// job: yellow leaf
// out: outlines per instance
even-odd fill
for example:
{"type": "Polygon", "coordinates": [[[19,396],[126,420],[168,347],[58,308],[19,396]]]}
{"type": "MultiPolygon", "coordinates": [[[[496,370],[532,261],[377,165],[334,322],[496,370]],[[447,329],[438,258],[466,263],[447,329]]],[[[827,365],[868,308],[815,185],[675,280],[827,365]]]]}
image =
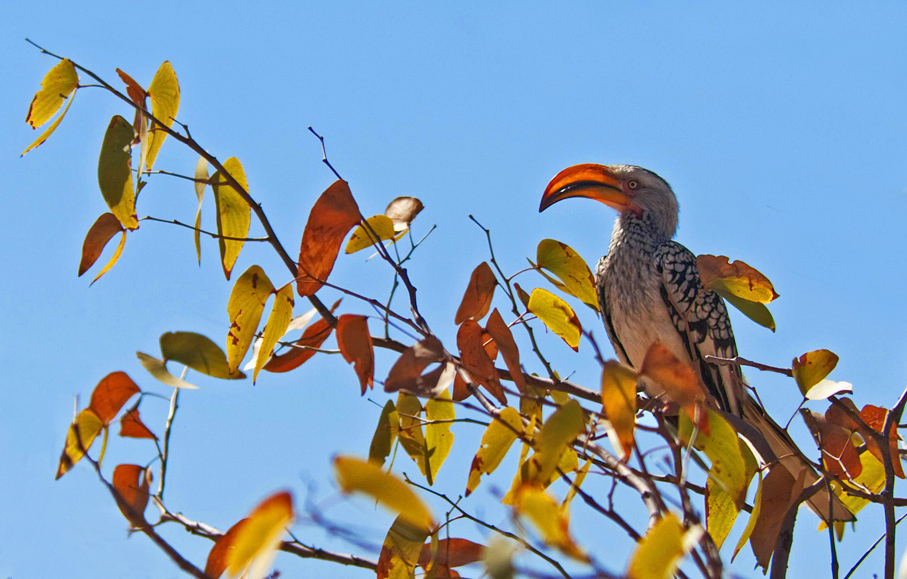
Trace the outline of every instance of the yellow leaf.
{"type": "Polygon", "coordinates": [[[401,516],[396,519],[389,530],[382,546],[376,571],[377,579],[415,579],[415,570],[426,539],[429,535],[428,529],[413,526],[401,516]]]}
{"type": "Polygon", "coordinates": [[[759,476],[757,490],[753,500],[753,508],[746,526],[736,546],[731,559],[732,561],[749,540],[752,534],[761,513],[761,509],[763,488],[763,477],[760,471],[759,476]]]}
{"type": "Polygon", "coordinates": [[[792,372],[801,392],[805,397],[811,388],[827,377],[837,364],[839,357],[829,350],[822,349],[808,352],[793,360],[792,365],[792,372]]]}
{"type": "Polygon", "coordinates": [[[428,400],[425,404],[425,415],[427,422],[425,429],[425,437],[428,454],[428,464],[433,480],[450,452],[454,439],[454,435],[450,430],[452,422],[455,418],[455,410],[448,390],[443,390],[437,398],[428,400]]]}
{"type": "Polygon", "coordinates": [[[375,462],[382,466],[389,455],[396,439],[399,428],[399,418],[393,401],[388,400],[383,408],[374,434],[370,445],[369,456],[369,460],[375,462]]]}
{"type": "MultiPolygon", "coordinates": [[[[219,238],[219,247],[225,276],[228,280],[244,243],[243,239],[247,236],[251,219],[251,208],[237,191],[229,185],[225,177],[218,170],[211,178],[212,188],[214,192],[217,214],[217,234],[234,239],[219,238]]],[[[222,166],[238,183],[248,193],[248,186],[242,166],[238,159],[231,157],[224,162],[222,166]]]]}
{"type": "MultiPolygon", "coordinates": [[[[869,452],[863,452],[860,456],[862,469],[859,475],[852,480],[855,485],[871,493],[880,493],[885,484],[885,471],[883,463],[869,452]]],[[[835,493],[852,513],[856,514],[870,502],[866,499],[845,494],[836,482],[832,482],[832,487],[835,493]]],[[[820,528],[824,527],[824,522],[820,528]]]]}
{"type": "Polygon", "coordinates": [[[417,495],[400,479],[383,471],[381,467],[373,462],[343,455],[334,458],[335,475],[341,488],[345,493],[360,492],[370,496],[392,512],[399,514],[401,519],[418,528],[427,531],[434,527],[433,517],[428,509],[417,495]]]}
{"type": "Polygon", "coordinates": [[[491,473],[496,469],[516,439],[519,433],[523,432],[521,417],[515,408],[505,407],[489,425],[483,435],[479,449],[472,462],[466,489],[466,496],[476,489],[480,482],[482,475],[491,473]]]}
{"type": "MultiPolygon", "coordinates": [[[[147,92],[151,99],[153,116],[169,129],[172,125],[179,109],[180,92],[177,78],[169,61],[165,61],[157,71],[147,92]]],[[[161,129],[159,124],[154,123],[149,134],[149,144],[146,162],[146,170],[150,171],[167,133],[161,129]]]]}
{"type": "Polygon", "coordinates": [[[163,361],[142,352],[137,351],[136,354],[144,368],[156,379],[165,384],[176,388],[197,389],[198,387],[182,380],[170,373],[163,361]]]}
{"type": "Polygon", "coordinates": [[[258,372],[262,369],[269,358],[277,341],[284,335],[291,321],[294,304],[293,289],[291,285],[287,285],[276,292],[273,305],[262,336],[262,343],[256,358],[253,376],[253,384],[257,376],[258,372]]]}
{"type": "Polygon", "coordinates": [[[769,329],[774,332],[776,328],[775,322],[768,308],[763,304],[758,302],[745,300],[729,293],[724,292],[717,288],[715,292],[725,298],[728,302],[753,321],[760,325],[769,329]]]}
{"type": "Polygon", "coordinates": [[[194,238],[198,261],[200,265],[200,238],[201,218],[201,211],[206,183],[200,181],[208,179],[208,162],[204,157],[200,157],[196,165],[194,176],[195,181],[194,185],[195,191],[198,201],[198,206],[195,224],[194,238]]]}
{"type": "Polygon", "coordinates": [[[231,372],[237,371],[246,353],[257,330],[264,307],[268,298],[274,289],[272,284],[260,266],[252,265],[235,282],[228,304],[227,310],[231,324],[226,340],[228,365],[231,372]]]}
{"type": "Polygon", "coordinates": [[[165,360],[172,360],[185,365],[197,371],[210,376],[223,379],[241,379],[246,377],[241,371],[231,371],[228,365],[225,354],[215,343],[205,336],[191,332],[167,332],[160,337],[161,352],[165,360]]]}
{"type": "Polygon", "coordinates": [[[428,478],[430,484],[432,483],[431,472],[426,460],[426,453],[427,447],[422,428],[421,418],[422,406],[417,397],[402,391],[398,395],[396,407],[399,419],[399,429],[398,434],[400,443],[404,450],[419,467],[422,474],[428,478]]]}
{"type": "Polygon", "coordinates": [[[241,576],[251,578],[265,577],[268,573],[287,527],[292,525],[295,517],[291,493],[284,491],[270,496],[263,501],[252,511],[244,524],[240,527],[233,540],[232,549],[227,556],[227,573],[234,577],[241,576]]]}
{"type": "Polygon", "coordinates": [[[636,406],[636,393],[637,375],[632,369],[616,361],[612,360],[606,362],[603,370],[601,392],[604,413],[608,420],[608,434],[612,444],[622,460],[629,459],[634,441],[636,406]]]}
{"type": "Polygon", "coordinates": [[[584,431],[585,421],[582,408],[576,400],[570,400],[558,409],[544,422],[536,439],[537,449],[531,460],[530,475],[525,482],[534,482],[547,486],[555,474],[555,470],[562,456],[576,437],[584,431]]]}
{"type": "Polygon", "coordinates": [[[91,408],[86,408],[79,413],[69,428],[64,449],[62,453],[55,478],[58,479],[72,468],[85,454],[98,434],[100,433],[104,426],[103,422],[91,408]]]}
{"type": "Polygon", "coordinates": [[[105,134],[98,165],[98,181],[103,196],[111,211],[126,229],[138,229],[135,206],[135,198],[132,183],[131,154],[131,145],[134,134],[132,125],[122,117],[117,115],[112,118],[105,134]]]}
{"type": "Polygon", "coordinates": [[[652,526],[640,543],[631,559],[627,572],[628,579],[668,579],[672,577],[681,559],[689,550],[702,534],[700,529],[686,531],[681,523],[672,513],[668,513],[652,526]]]}
{"type": "Polygon", "coordinates": [[[582,328],[580,322],[572,309],[564,300],[541,288],[537,288],[532,291],[527,308],[532,313],[538,317],[548,328],[563,339],[574,351],[578,351],[582,328]]]}
{"type": "MultiPolygon", "coordinates": [[[[376,243],[376,240],[368,230],[360,224],[355,229],[347,244],[345,251],[346,254],[351,254],[370,247],[376,243]]],[[[394,223],[390,218],[384,215],[376,215],[365,220],[377,236],[377,241],[383,241],[395,238],[394,223]]]]}
{"type": "Polygon", "coordinates": [[[544,239],[537,246],[537,266],[551,271],[562,283],[561,289],[579,299],[594,310],[598,311],[598,303],[593,275],[587,264],[577,252],[562,242],[550,239],[544,239]]]}
{"type": "Polygon", "coordinates": [[[23,156],[32,149],[37,147],[44,143],[57,128],[68,111],[68,110],[74,99],[75,92],[73,92],[68,101],[64,110],[44,132],[30,145],[19,155],[23,156]]]}
{"type": "Polygon", "coordinates": [[[566,512],[562,511],[559,504],[550,496],[542,490],[532,485],[525,485],[517,491],[514,506],[519,513],[527,517],[542,536],[545,543],[558,549],[567,555],[581,561],[588,561],[588,557],[583,549],[576,544],[569,533],[569,518],[566,512]]]}
{"type": "Polygon", "coordinates": [[[26,121],[33,129],[42,125],[53,116],[60,107],[65,99],[78,87],[78,77],[72,62],[67,59],[63,59],[46,74],[42,81],[42,88],[35,95],[30,105],[26,121]]]}
{"type": "Polygon", "coordinates": [[[779,297],[768,278],[758,271],[742,261],[734,261],[732,264],[726,256],[700,255],[697,259],[697,265],[703,285],[719,293],[727,293],[751,302],[768,303],[779,297]]]}
{"type": "MultiPolygon", "coordinates": [[[[712,464],[708,477],[715,480],[735,501],[738,505],[742,503],[748,481],[745,462],[736,431],[719,413],[709,409],[706,417],[708,428],[704,428],[697,433],[695,445],[704,452],[712,464]]],[[[693,427],[691,420],[686,414],[680,414],[679,419],[679,437],[685,444],[689,443],[693,427]]]]}

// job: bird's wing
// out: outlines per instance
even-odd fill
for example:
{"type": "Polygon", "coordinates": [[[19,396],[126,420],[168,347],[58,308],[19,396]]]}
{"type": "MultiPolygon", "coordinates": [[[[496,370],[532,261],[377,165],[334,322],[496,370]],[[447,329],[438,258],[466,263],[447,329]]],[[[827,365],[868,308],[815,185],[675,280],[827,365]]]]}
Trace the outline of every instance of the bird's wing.
{"type": "Polygon", "coordinates": [[[742,377],[739,366],[716,366],[705,361],[705,356],[711,355],[730,359],[737,355],[736,345],[727,310],[722,298],[702,285],[699,275],[695,256],[681,244],[669,240],[659,246],[655,255],[656,269],[662,280],[661,295],[691,359],[703,382],[723,410],[737,415],[741,415],[744,390],[742,377]]]}

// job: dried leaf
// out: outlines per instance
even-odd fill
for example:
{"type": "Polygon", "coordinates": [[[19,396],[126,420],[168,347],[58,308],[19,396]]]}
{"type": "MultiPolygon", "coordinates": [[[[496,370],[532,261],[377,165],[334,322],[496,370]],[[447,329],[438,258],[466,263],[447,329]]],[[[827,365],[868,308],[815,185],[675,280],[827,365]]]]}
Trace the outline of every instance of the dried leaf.
{"type": "MultiPolygon", "coordinates": [[[[451,538],[438,541],[437,552],[434,564],[449,568],[467,565],[481,561],[485,554],[485,546],[463,538],[451,538]]],[[[426,567],[431,561],[431,546],[427,544],[422,546],[418,566],[426,567]]]]}
{"type": "MultiPolygon", "coordinates": [[[[860,475],[862,468],[859,452],[854,443],[853,434],[859,430],[859,426],[843,409],[836,405],[831,405],[823,416],[810,412],[807,422],[814,434],[818,435],[819,446],[822,452],[823,463],[830,472],[850,481],[860,475]]],[[[856,413],[856,408],[851,400],[843,398],[842,403],[848,405],[856,413]]]]}
{"type": "Polygon", "coordinates": [[[574,351],[578,351],[579,343],[582,331],[581,325],[574,311],[564,300],[541,288],[536,288],[532,292],[527,306],[528,310],[538,317],[545,325],[550,330],[562,338],[574,351]]]}
{"type": "Polygon", "coordinates": [[[361,492],[376,500],[390,511],[398,514],[402,520],[420,529],[427,531],[434,527],[433,516],[421,500],[403,481],[391,474],[385,472],[375,463],[350,456],[341,455],[334,458],[334,467],[337,480],[344,493],[361,492]]]}
{"type": "Polygon", "coordinates": [[[839,359],[838,356],[829,350],[822,349],[808,352],[793,360],[792,365],[792,372],[801,392],[805,397],[811,388],[826,378],[835,367],[839,359]]]}
{"type": "Polygon", "coordinates": [[[102,195],[111,211],[126,229],[134,230],[138,228],[132,179],[131,148],[134,132],[131,124],[118,114],[111,119],[104,137],[98,164],[98,181],[102,195]]]}
{"type": "Polygon", "coordinates": [[[118,506],[123,514],[135,528],[144,528],[147,524],[144,513],[150,495],[149,490],[151,479],[151,471],[141,466],[132,464],[120,464],[113,470],[112,485],[119,494],[124,504],[117,502],[118,506]]]}
{"type": "Polygon", "coordinates": [[[520,393],[525,393],[527,390],[525,378],[521,367],[519,351],[511,331],[496,308],[495,308],[490,315],[485,328],[486,332],[491,336],[501,353],[513,381],[520,393]]]}
{"type": "Polygon", "coordinates": [[[373,387],[374,367],[374,355],[372,341],[365,316],[345,314],[338,319],[336,331],[338,345],[344,360],[353,365],[360,382],[361,393],[363,396],[369,387],[373,387]]]}
{"type": "Polygon", "coordinates": [[[651,379],[664,389],[668,399],[690,413],[695,405],[702,403],[706,400],[706,395],[695,372],[686,364],[677,359],[665,345],[660,342],[656,342],[648,350],[642,364],[640,375],[651,379]]]}
{"type": "Polygon", "coordinates": [[[95,222],[89,230],[84,240],[82,250],[82,255],[78,275],[83,275],[95,262],[108,242],[115,234],[124,230],[118,219],[111,213],[103,213],[95,222]]]}
{"type": "Polygon", "coordinates": [[[840,382],[824,379],[808,390],[805,396],[808,401],[825,400],[832,396],[853,393],[853,384],[846,382],[840,382]]]}
{"type": "Polygon", "coordinates": [[[302,238],[298,263],[297,290],[300,296],[306,297],[314,294],[320,289],[332,270],[342,243],[348,231],[362,219],[358,207],[346,182],[338,179],[318,198],[311,211],[302,238]]]}
{"type": "Polygon", "coordinates": [[[697,259],[697,265],[703,285],[719,293],[729,293],[745,300],[762,303],[768,303],[779,297],[769,280],[760,272],[740,260],[730,263],[726,256],[700,255],[697,259]]]}
{"type": "MultiPolygon", "coordinates": [[[[780,465],[772,467],[760,486],[761,493],[757,493],[757,500],[759,504],[758,516],[750,537],[750,543],[758,565],[766,570],[770,562],[784,520],[788,512],[796,503],[805,486],[806,468],[801,472],[799,478],[795,480],[788,469],[780,465]]],[[[755,510],[752,517],[756,517],[755,510]]]]}
{"type": "Polygon", "coordinates": [[[140,107],[144,108],[147,94],[143,87],[138,83],[129,75],[117,67],[116,71],[118,75],[127,87],[127,93],[133,103],[140,107]]]}
{"type": "Polygon", "coordinates": [[[459,324],[468,319],[479,320],[485,316],[489,310],[497,282],[493,272],[487,262],[483,262],[472,271],[470,280],[455,317],[455,324],[459,324]]]}
{"type": "Polygon", "coordinates": [[[414,197],[409,197],[403,196],[395,199],[388,205],[385,211],[385,215],[392,220],[395,232],[401,232],[407,230],[412,222],[419,213],[423,210],[424,206],[420,200],[414,197]]]}
{"type": "MultiPolygon", "coordinates": [[[[866,404],[860,412],[861,417],[871,429],[878,433],[883,432],[889,411],[884,408],[866,404]]],[[[891,429],[889,436],[889,446],[888,450],[895,475],[899,478],[905,478],[901,461],[899,450],[899,437],[897,432],[898,426],[896,423],[891,429]]],[[[864,435],[868,451],[880,461],[884,463],[884,452],[872,436],[867,431],[864,435]]]]}
{"type": "Polygon", "coordinates": [[[284,285],[275,295],[273,306],[262,335],[258,350],[254,355],[254,364],[253,385],[257,378],[257,374],[265,365],[271,354],[276,343],[285,333],[291,322],[294,304],[293,289],[291,285],[284,285]]]}
{"type": "Polygon", "coordinates": [[[126,437],[158,440],[157,436],[153,434],[141,420],[138,408],[127,412],[121,419],[121,424],[120,437],[126,437]]]}
{"type": "MultiPolygon", "coordinates": [[[[288,372],[300,366],[317,353],[316,351],[331,334],[334,329],[323,319],[319,319],[306,329],[294,345],[286,354],[276,355],[265,363],[264,370],[276,373],[288,372]]],[[[337,300],[330,309],[331,313],[337,308],[341,300],[337,300]]]]}
{"type": "Polygon", "coordinates": [[[483,345],[483,330],[473,319],[467,319],[461,325],[457,334],[457,344],[463,366],[469,374],[472,380],[482,386],[503,405],[507,404],[506,397],[493,363],[483,345]]]}
{"type": "Polygon", "coordinates": [[[375,215],[366,220],[368,225],[377,237],[377,240],[368,229],[361,224],[357,226],[350,238],[345,249],[345,254],[351,254],[367,248],[371,247],[380,241],[391,240],[395,238],[394,224],[391,219],[383,215],[375,215]]]}
{"type": "Polygon", "coordinates": [[[392,367],[385,382],[384,386],[385,392],[395,392],[402,389],[414,391],[425,368],[431,364],[443,362],[445,358],[445,352],[440,340],[432,335],[408,348],[404,351],[392,367]]]}
{"type": "Polygon", "coordinates": [[[210,339],[200,334],[189,332],[167,332],[160,337],[161,352],[165,360],[173,360],[201,373],[217,378],[226,379],[239,379],[246,378],[244,374],[238,370],[230,371],[224,352],[210,339]]]}
{"type": "Polygon", "coordinates": [[[194,186],[195,191],[198,201],[198,206],[195,224],[194,238],[198,262],[200,265],[200,239],[201,217],[201,212],[204,196],[204,192],[206,187],[206,183],[201,181],[207,181],[208,177],[208,162],[204,157],[200,157],[196,165],[194,176],[195,181],[194,186]]]}
{"type": "Polygon", "coordinates": [[[635,371],[619,362],[612,360],[605,362],[601,382],[601,392],[604,414],[608,420],[607,431],[612,444],[621,459],[625,461],[629,459],[635,439],[636,394],[637,376],[635,371]]]}
{"type": "MultiPolygon", "coordinates": [[[[153,116],[165,126],[170,129],[175,119],[179,108],[180,92],[177,78],[169,61],[165,61],[159,68],[154,77],[147,92],[151,99],[153,116]]],[[[149,143],[146,161],[146,170],[150,171],[167,133],[161,129],[161,125],[153,123],[149,137],[149,143]]],[[[236,174],[230,169],[231,174],[236,174]]]]}
{"type": "Polygon", "coordinates": [[[599,309],[594,279],[591,270],[581,256],[566,244],[552,239],[544,239],[537,245],[537,267],[542,274],[541,269],[547,269],[557,277],[562,283],[558,284],[548,276],[545,276],[561,289],[579,299],[595,311],[599,309]]]}
{"type": "MultiPolygon", "coordinates": [[[[216,204],[217,220],[217,231],[220,236],[218,240],[222,264],[225,275],[228,280],[248,233],[251,220],[251,209],[240,193],[228,183],[227,178],[218,170],[211,178],[211,182],[216,204]]],[[[230,157],[222,165],[225,171],[231,175],[247,194],[249,190],[243,167],[238,159],[230,157]]]]}
{"type": "Polygon", "coordinates": [[[78,87],[79,80],[73,63],[67,59],[63,59],[48,72],[42,80],[42,88],[35,95],[30,105],[26,121],[34,129],[44,124],[57,112],[65,99],[78,87]]]}
{"type": "Polygon", "coordinates": [[[110,425],[124,404],[134,395],[139,393],[140,389],[125,372],[113,372],[100,381],[93,391],[89,408],[93,410],[104,426],[110,425]]]}
{"type": "Polygon", "coordinates": [[[105,425],[92,409],[86,408],[79,413],[68,429],[65,445],[59,463],[55,479],[58,479],[67,472],[82,458],[105,425]]]}
{"type": "Polygon", "coordinates": [[[238,530],[226,558],[228,563],[227,570],[232,577],[263,577],[267,575],[272,566],[273,561],[287,527],[291,525],[295,518],[292,495],[286,491],[282,491],[268,497],[256,506],[238,530]]]}
{"type": "Polygon", "coordinates": [[[198,387],[176,377],[169,372],[164,361],[160,360],[142,352],[137,351],[136,354],[144,368],[155,378],[161,382],[172,387],[178,388],[197,389],[198,387]]]}
{"type": "Polygon", "coordinates": [[[471,466],[465,494],[467,496],[476,489],[480,482],[482,475],[489,474],[495,470],[503,459],[518,435],[523,433],[523,427],[520,415],[513,407],[505,407],[488,426],[482,438],[480,447],[473,460],[471,466]]]}

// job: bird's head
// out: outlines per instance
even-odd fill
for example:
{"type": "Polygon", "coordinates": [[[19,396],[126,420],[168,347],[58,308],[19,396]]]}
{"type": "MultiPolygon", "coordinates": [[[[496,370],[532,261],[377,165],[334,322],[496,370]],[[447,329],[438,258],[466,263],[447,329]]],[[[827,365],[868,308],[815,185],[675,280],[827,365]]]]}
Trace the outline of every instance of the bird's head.
{"type": "Polygon", "coordinates": [[[602,202],[617,210],[623,218],[644,220],[657,227],[666,238],[672,238],[676,230],[678,215],[678,203],[670,186],[658,175],[644,168],[628,165],[615,165],[579,164],[563,170],[552,179],[546,188],[540,204],[540,212],[561,200],[573,197],[584,197],[602,202]]]}

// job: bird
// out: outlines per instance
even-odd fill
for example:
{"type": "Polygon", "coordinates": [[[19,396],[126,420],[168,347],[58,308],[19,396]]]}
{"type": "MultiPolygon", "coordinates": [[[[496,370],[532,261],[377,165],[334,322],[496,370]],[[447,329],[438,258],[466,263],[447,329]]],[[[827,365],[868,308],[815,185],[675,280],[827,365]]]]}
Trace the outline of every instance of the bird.
{"type": "MultiPolygon", "coordinates": [[[[759,403],[749,394],[739,365],[716,365],[707,361],[707,357],[733,358],[737,356],[737,347],[726,305],[718,294],[702,285],[694,253],[673,239],[678,227],[679,205],[671,186],[653,171],[631,165],[578,164],[564,169],[550,181],[542,196],[539,212],[567,198],[587,198],[601,202],[618,211],[607,254],[598,262],[595,274],[596,292],[607,335],[619,360],[639,371],[647,352],[654,343],[660,342],[679,360],[692,368],[707,391],[709,404],[730,416],[742,418],[745,428],[744,437],[765,463],[778,461],[788,469],[796,481],[805,470],[807,485],[820,479],[788,434],[770,418],[759,403]]],[[[827,490],[821,489],[807,503],[824,520],[854,520],[853,514],[836,498],[830,500],[827,490]]],[[[657,397],[663,393],[655,384],[645,381],[647,394],[657,397]]]]}

